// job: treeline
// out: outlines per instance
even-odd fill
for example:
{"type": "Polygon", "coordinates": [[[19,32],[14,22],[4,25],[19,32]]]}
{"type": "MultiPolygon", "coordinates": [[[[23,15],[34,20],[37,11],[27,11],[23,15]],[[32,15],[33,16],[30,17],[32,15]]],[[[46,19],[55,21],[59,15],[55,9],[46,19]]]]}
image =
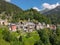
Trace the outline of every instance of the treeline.
{"type": "Polygon", "coordinates": [[[6,27],[4,28],[0,28],[0,45],[60,45],[60,28],[57,28],[57,30],[46,29],[38,30],[31,32],[23,32],[23,29],[22,31],[12,32],[10,32],[6,27]]]}
{"type": "Polygon", "coordinates": [[[50,17],[50,19],[53,25],[54,24],[60,24],[60,18],[59,20],[60,16],[59,14],[60,12],[58,14],[56,11],[57,14],[54,13],[52,14],[53,13],[46,15],[49,19],[50,17]],[[58,21],[57,22],[57,20],[58,20],[58,21]]]}
{"type": "Polygon", "coordinates": [[[41,14],[39,14],[41,13],[37,11],[31,8],[31,9],[24,11],[21,13],[17,15],[13,15],[13,16],[12,20],[13,18],[12,22],[19,22],[21,20],[26,20],[30,19],[31,21],[36,20],[39,22],[51,23],[51,20],[47,17],[41,14]]]}
{"type": "Polygon", "coordinates": [[[42,30],[39,30],[38,33],[40,37],[40,41],[34,45],[60,45],[60,29],[58,28],[55,30],[46,29],[42,30]]]}

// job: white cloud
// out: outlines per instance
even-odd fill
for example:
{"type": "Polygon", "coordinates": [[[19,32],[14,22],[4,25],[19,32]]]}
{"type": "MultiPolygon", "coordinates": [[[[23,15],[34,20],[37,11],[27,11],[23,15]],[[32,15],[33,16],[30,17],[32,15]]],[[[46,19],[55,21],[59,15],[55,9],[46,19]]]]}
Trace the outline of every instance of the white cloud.
{"type": "Polygon", "coordinates": [[[32,8],[38,11],[40,11],[40,9],[36,7],[34,7],[32,8]]]}
{"type": "Polygon", "coordinates": [[[60,5],[59,3],[54,4],[44,3],[43,2],[42,7],[44,8],[40,9],[38,7],[34,7],[32,8],[38,11],[40,11],[46,9],[46,8],[50,10],[55,8],[60,5]]]}
{"type": "Polygon", "coordinates": [[[43,8],[52,9],[53,9],[60,5],[59,3],[54,4],[44,3],[42,4],[43,8]]]}
{"type": "Polygon", "coordinates": [[[11,2],[11,0],[4,0],[7,2],[11,2]]]}

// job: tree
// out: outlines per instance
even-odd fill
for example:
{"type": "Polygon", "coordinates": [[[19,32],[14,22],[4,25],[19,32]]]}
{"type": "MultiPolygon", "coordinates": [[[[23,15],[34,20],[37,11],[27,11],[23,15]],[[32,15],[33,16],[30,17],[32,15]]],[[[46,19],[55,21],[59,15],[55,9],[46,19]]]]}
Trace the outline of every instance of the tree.
{"type": "Polygon", "coordinates": [[[40,30],[38,31],[40,38],[40,39],[42,42],[43,43],[45,44],[43,45],[51,45],[49,39],[49,34],[48,29],[42,29],[44,30],[40,30]]]}
{"type": "Polygon", "coordinates": [[[60,28],[57,28],[56,32],[55,41],[55,45],[60,45],[60,28]]]}

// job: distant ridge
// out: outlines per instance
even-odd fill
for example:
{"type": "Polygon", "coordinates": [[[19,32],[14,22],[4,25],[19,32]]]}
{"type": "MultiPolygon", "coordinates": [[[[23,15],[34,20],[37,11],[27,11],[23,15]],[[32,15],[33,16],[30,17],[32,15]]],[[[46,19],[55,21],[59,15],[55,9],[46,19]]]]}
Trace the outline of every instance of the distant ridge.
{"type": "Polygon", "coordinates": [[[45,15],[48,17],[52,20],[52,23],[60,23],[60,5],[55,8],[46,12],[41,13],[45,15]],[[58,21],[57,22],[57,20],[58,20],[58,21]]]}

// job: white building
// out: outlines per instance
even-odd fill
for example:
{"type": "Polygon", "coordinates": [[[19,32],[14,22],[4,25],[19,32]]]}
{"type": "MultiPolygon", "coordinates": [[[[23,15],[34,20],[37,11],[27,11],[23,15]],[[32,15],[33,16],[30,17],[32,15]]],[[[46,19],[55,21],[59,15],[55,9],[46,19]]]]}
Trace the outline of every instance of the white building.
{"type": "Polygon", "coordinates": [[[36,23],[36,28],[37,30],[42,29],[44,29],[46,25],[45,24],[43,25],[42,23],[38,23],[37,25],[36,23]]]}
{"type": "Polygon", "coordinates": [[[8,24],[7,20],[4,20],[0,19],[0,25],[8,25],[8,24]]]}

